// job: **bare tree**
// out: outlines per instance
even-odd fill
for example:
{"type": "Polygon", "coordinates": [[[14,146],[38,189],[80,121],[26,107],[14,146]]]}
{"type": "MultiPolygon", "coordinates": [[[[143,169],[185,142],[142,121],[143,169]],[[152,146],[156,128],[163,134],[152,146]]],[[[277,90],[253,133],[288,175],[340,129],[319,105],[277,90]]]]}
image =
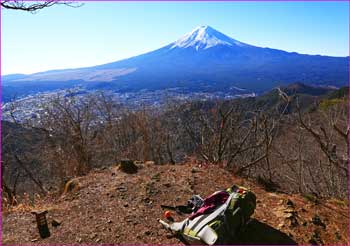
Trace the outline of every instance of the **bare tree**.
{"type": "MultiPolygon", "coordinates": [[[[260,161],[265,160],[269,170],[271,170],[270,165],[270,149],[275,131],[275,120],[271,119],[266,115],[260,112],[251,112],[243,113],[242,108],[235,104],[219,103],[210,108],[199,108],[195,109],[191,108],[191,103],[189,108],[185,108],[184,117],[182,117],[182,123],[185,130],[200,156],[206,161],[210,163],[219,164],[226,163],[227,168],[234,168],[241,173],[259,163],[260,161]]],[[[270,177],[273,175],[270,171],[270,177]]]]}
{"type": "MultiPolygon", "coordinates": [[[[13,168],[12,175],[8,174],[8,175],[5,174],[6,169],[9,169],[9,164],[8,153],[2,153],[1,170],[1,175],[2,189],[4,193],[4,195],[6,194],[7,195],[9,204],[14,205],[15,205],[16,201],[16,190],[18,179],[19,181],[20,172],[17,168],[13,168]],[[12,188],[11,188],[9,183],[14,183],[12,188]],[[11,178],[15,179],[13,180],[15,181],[11,182],[11,178]]],[[[6,145],[7,141],[11,136],[8,132],[5,136],[3,131],[2,133],[2,150],[6,149],[6,145]]]]}
{"type": "MultiPolygon", "coordinates": [[[[300,108],[298,108],[298,114],[300,123],[302,127],[308,131],[317,143],[322,151],[327,156],[329,163],[334,165],[345,173],[347,174],[348,170],[347,163],[348,159],[337,151],[337,146],[335,142],[333,142],[330,134],[332,133],[326,130],[325,126],[319,126],[319,131],[314,128],[311,123],[307,124],[304,120],[302,116],[300,108]]],[[[349,129],[348,125],[346,130],[341,130],[334,121],[332,118],[327,120],[332,122],[331,123],[334,131],[345,141],[347,148],[349,145],[349,129]]]]}
{"type": "Polygon", "coordinates": [[[346,196],[346,186],[348,174],[347,164],[348,160],[347,150],[349,145],[348,136],[347,110],[346,101],[337,99],[337,103],[325,108],[321,104],[315,109],[311,111],[303,110],[300,106],[296,97],[295,105],[297,109],[296,113],[284,117],[281,134],[277,137],[276,142],[272,147],[272,163],[279,163],[280,168],[276,168],[278,180],[284,187],[290,191],[297,191],[301,193],[311,194],[316,197],[329,196],[342,198],[346,196]]]}
{"type": "MultiPolygon", "coordinates": [[[[47,168],[42,163],[38,154],[39,150],[39,146],[42,147],[42,140],[45,138],[41,131],[37,131],[28,126],[18,123],[17,115],[13,114],[12,122],[2,122],[3,131],[2,134],[2,161],[1,165],[2,171],[2,187],[9,200],[10,204],[14,204],[17,200],[19,194],[25,190],[31,193],[38,191],[46,195],[46,190],[42,181],[41,178],[47,174],[47,168]],[[30,188],[26,188],[23,186],[30,186],[30,188]]],[[[17,111],[17,109],[11,106],[11,110],[17,111]]]]}
{"type": "MultiPolygon", "coordinates": [[[[349,129],[347,111],[348,106],[346,100],[344,100],[335,105],[324,109],[320,108],[318,112],[313,114],[302,115],[300,108],[298,108],[298,116],[301,127],[307,131],[321,151],[325,158],[318,160],[318,172],[324,181],[322,186],[319,182],[313,182],[314,187],[319,190],[325,187],[329,196],[344,196],[344,187],[346,184],[348,177],[348,162],[349,160],[347,151],[349,147],[349,129]],[[307,116],[308,122],[306,122],[305,116],[307,116]]],[[[315,171],[309,171],[310,175],[315,175],[315,171]]],[[[318,193],[325,193],[323,192],[315,192],[318,193]]]]}
{"type": "Polygon", "coordinates": [[[69,164],[66,169],[71,170],[71,175],[80,175],[85,173],[92,168],[92,159],[94,152],[94,141],[97,136],[99,128],[99,119],[95,105],[96,99],[93,95],[89,95],[82,99],[74,95],[66,97],[62,97],[58,95],[50,103],[46,103],[40,117],[40,123],[39,127],[46,130],[51,138],[55,139],[56,153],[61,155],[61,158],[66,160],[69,164]],[[74,164],[70,162],[76,162],[74,164]]]}
{"type": "Polygon", "coordinates": [[[56,5],[63,5],[75,8],[83,5],[81,3],[73,2],[61,1],[55,0],[31,2],[29,1],[6,0],[4,0],[2,1],[1,2],[1,7],[7,9],[14,10],[18,10],[25,11],[33,13],[37,12],[39,10],[56,5]]]}
{"type": "Polygon", "coordinates": [[[264,160],[266,165],[266,168],[268,172],[268,177],[269,181],[272,181],[272,170],[270,158],[271,151],[271,147],[274,139],[276,135],[276,120],[269,116],[259,112],[251,122],[252,127],[250,129],[247,133],[248,137],[253,132],[252,136],[246,143],[244,148],[239,147],[238,153],[243,154],[249,156],[251,160],[247,162],[243,162],[244,164],[240,166],[237,172],[241,173],[250,168],[258,164],[264,160]],[[253,153],[248,151],[253,150],[253,153]]]}

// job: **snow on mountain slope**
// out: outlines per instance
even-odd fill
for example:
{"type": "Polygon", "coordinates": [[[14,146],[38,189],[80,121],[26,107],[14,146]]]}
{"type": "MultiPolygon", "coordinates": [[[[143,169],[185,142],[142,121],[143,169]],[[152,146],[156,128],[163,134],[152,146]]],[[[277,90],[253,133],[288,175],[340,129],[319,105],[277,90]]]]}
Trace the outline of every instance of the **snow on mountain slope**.
{"type": "MultiPolygon", "coordinates": [[[[47,91],[48,86],[55,84],[55,88],[64,88],[73,83],[85,86],[89,89],[107,89],[119,91],[160,90],[181,87],[189,91],[208,92],[227,91],[234,86],[258,93],[266,91],[278,86],[284,85],[298,81],[309,84],[340,87],[346,84],[348,80],[348,57],[334,57],[315,55],[308,55],[269,48],[262,48],[240,42],[208,26],[200,26],[176,41],[158,49],[150,52],[122,60],[91,67],[72,69],[48,71],[36,74],[15,76],[11,75],[2,77],[2,84],[12,85],[3,91],[6,98],[11,98],[14,92],[22,91],[25,96],[31,91],[47,91]]],[[[116,51],[124,47],[115,47],[116,51]]],[[[69,59],[69,52],[66,57],[69,59]]]]}
{"type": "Polygon", "coordinates": [[[171,45],[171,49],[176,48],[189,48],[191,47],[197,50],[202,49],[207,49],[218,45],[235,46],[233,45],[242,46],[249,46],[249,45],[242,43],[227,36],[221,33],[209,26],[199,26],[176,41],[171,45]]]}

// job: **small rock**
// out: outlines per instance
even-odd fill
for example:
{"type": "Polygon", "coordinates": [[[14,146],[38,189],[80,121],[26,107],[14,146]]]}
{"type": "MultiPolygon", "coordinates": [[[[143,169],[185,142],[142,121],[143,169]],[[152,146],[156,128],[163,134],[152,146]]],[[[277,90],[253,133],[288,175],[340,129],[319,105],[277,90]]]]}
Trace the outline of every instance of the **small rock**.
{"type": "Polygon", "coordinates": [[[53,227],[57,227],[61,225],[62,222],[56,219],[52,219],[52,222],[51,223],[53,227]]]}
{"type": "Polygon", "coordinates": [[[144,234],[148,236],[151,235],[151,231],[145,231],[144,234]]]}
{"type": "Polygon", "coordinates": [[[126,203],[122,206],[127,207],[130,205],[127,203],[126,203]]]}
{"type": "Polygon", "coordinates": [[[316,225],[322,226],[325,230],[326,227],[326,224],[323,222],[322,222],[321,218],[317,215],[315,215],[312,219],[312,223],[316,225]]]}
{"type": "Polygon", "coordinates": [[[280,223],[277,228],[280,229],[284,227],[285,226],[284,223],[280,223]]]}
{"type": "Polygon", "coordinates": [[[338,233],[340,232],[337,232],[336,231],[335,236],[337,240],[341,240],[342,238],[340,234],[338,233]]]}
{"type": "Polygon", "coordinates": [[[119,168],[120,170],[128,174],[132,174],[137,173],[138,169],[138,168],[134,163],[133,161],[128,159],[123,159],[125,160],[121,160],[119,168]]]}
{"type": "Polygon", "coordinates": [[[171,184],[170,183],[166,183],[162,185],[166,186],[164,187],[170,188],[171,186],[171,184]]]}
{"type": "Polygon", "coordinates": [[[108,224],[112,223],[112,221],[113,220],[109,219],[107,221],[108,224]]]}
{"type": "Polygon", "coordinates": [[[91,234],[89,238],[92,239],[96,237],[97,237],[97,233],[92,233],[94,234],[91,234]]]}
{"type": "Polygon", "coordinates": [[[98,238],[94,241],[96,242],[100,242],[101,240],[102,239],[98,238]]]}
{"type": "Polygon", "coordinates": [[[38,238],[35,238],[31,240],[31,242],[35,242],[39,240],[38,238]]]}
{"type": "Polygon", "coordinates": [[[288,218],[288,223],[290,227],[295,227],[299,225],[299,223],[296,217],[295,216],[291,216],[293,217],[288,218]]]}
{"type": "Polygon", "coordinates": [[[311,237],[309,241],[310,244],[315,245],[323,245],[324,243],[320,236],[320,231],[316,229],[311,237]]]}
{"type": "Polygon", "coordinates": [[[160,178],[161,174],[159,173],[157,173],[151,177],[151,179],[157,182],[161,181],[160,180],[160,178]]]}
{"type": "Polygon", "coordinates": [[[127,192],[128,191],[127,187],[120,186],[116,188],[119,192],[127,192]]]}
{"type": "Polygon", "coordinates": [[[289,198],[286,203],[287,206],[294,207],[294,204],[289,198]]]}
{"type": "Polygon", "coordinates": [[[289,213],[294,214],[297,212],[292,208],[288,208],[284,210],[284,213],[289,213]]]}
{"type": "Polygon", "coordinates": [[[78,238],[75,240],[79,243],[83,242],[82,241],[82,238],[78,238]]]}

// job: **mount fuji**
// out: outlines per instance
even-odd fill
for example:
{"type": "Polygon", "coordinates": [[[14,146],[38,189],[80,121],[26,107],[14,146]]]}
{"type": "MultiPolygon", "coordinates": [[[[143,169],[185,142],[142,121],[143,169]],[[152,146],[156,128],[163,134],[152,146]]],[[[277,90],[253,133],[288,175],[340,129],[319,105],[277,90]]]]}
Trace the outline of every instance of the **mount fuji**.
{"type": "Polygon", "coordinates": [[[220,32],[209,26],[200,26],[169,45],[148,53],[111,63],[90,67],[74,69],[55,70],[28,75],[16,74],[1,77],[5,95],[10,89],[19,88],[35,89],[44,91],[56,88],[64,88],[79,84],[89,89],[112,89],[120,92],[145,90],[158,90],[170,88],[185,88],[191,91],[225,91],[235,88],[237,93],[243,88],[247,90],[259,93],[270,89],[276,86],[297,82],[308,84],[339,87],[347,84],[349,71],[348,62],[349,57],[337,57],[301,54],[274,49],[254,46],[236,40],[220,32]]]}

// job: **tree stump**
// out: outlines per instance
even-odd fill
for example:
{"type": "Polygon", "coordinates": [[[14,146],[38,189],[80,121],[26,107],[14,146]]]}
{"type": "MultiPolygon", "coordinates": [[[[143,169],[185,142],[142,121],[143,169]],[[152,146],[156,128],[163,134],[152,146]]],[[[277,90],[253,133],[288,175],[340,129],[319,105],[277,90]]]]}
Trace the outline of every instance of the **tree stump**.
{"type": "Polygon", "coordinates": [[[121,160],[119,169],[124,172],[129,174],[133,174],[137,172],[138,168],[134,163],[133,161],[128,159],[123,159],[125,160],[121,160]]]}
{"type": "Polygon", "coordinates": [[[80,186],[79,181],[76,179],[72,179],[68,181],[65,185],[63,194],[66,194],[71,192],[75,192],[79,190],[80,186]]]}

